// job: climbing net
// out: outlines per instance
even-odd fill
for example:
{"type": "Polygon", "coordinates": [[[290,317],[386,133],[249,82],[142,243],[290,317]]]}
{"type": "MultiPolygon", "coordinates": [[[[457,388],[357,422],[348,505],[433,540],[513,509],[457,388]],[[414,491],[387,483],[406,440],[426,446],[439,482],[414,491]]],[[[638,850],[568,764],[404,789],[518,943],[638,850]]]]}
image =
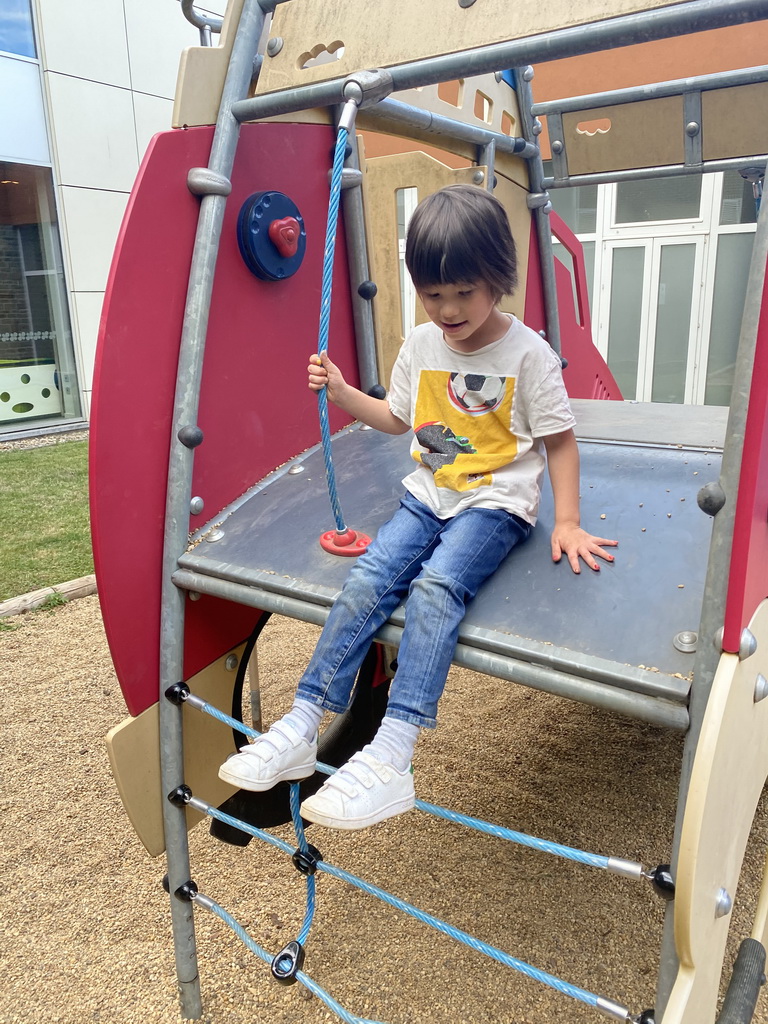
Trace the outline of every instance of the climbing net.
{"type": "MultiPolygon", "coordinates": [[[[320,851],[307,842],[299,809],[299,783],[290,783],[290,808],[296,839],[295,847],[266,831],[229,815],[193,794],[189,787],[181,785],[167,797],[176,805],[185,806],[264,842],[290,856],[296,869],[306,878],[306,908],[302,925],[296,937],[274,955],[262,948],[225,909],[212,899],[200,893],[193,882],[184,883],[174,894],[180,900],[190,902],[213,913],[232,929],[250,951],[270,966],[273,977],[283,984],[301,983],[347,1024],[382,1024],[353,1015],[303,971],[305,949],[316,911],[316,873],[325,874],[351,885],[499,963],[615,1019],[633,1024],[653,1024],[652,1011],[634,1015],[622,1004],[579,987],[523,961],[422,910],[379,887],[325,861],[320,851]]],[[[670,900],[675,893],[667,864],[648,871],[641,863],[587,852],[538,838],[417,799],[415,807],[426,813],[488,835],[542,852],[626,877],[649,881],[661,896],[670,900]]],[[[193,694],[185,683],[180,683],[166,691],[166,698],[177,704],[183,703],[252,738],[258,738],[260,733],[193,694]]],[[[331,775],[337,770],[318,761],[317,769],[321,774],[331,775]]]]}

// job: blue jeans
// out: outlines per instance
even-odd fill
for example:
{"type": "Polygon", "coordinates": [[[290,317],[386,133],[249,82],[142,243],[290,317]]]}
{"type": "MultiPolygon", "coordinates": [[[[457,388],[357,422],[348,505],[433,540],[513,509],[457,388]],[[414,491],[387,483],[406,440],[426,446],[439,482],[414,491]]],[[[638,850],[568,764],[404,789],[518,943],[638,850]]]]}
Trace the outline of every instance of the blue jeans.
{"type": "Polygon", "coordinates": [[[441,520],[427,507],[407,492],[393,518],[381,528],[368,550],[355,563],[331,611],[309,665],[300,682],[296,696],[339,714],[347,709],[359,667],[376,633],[406,596],[405,621],[395,677],[391,685],[386,715],[421,727],[435,728],[438,704],[457,643],[458,629],[468,603],[516,544],[528,538],[531,528],[523,519],[501,509],[470,508],[447,520],[441,520]]]}

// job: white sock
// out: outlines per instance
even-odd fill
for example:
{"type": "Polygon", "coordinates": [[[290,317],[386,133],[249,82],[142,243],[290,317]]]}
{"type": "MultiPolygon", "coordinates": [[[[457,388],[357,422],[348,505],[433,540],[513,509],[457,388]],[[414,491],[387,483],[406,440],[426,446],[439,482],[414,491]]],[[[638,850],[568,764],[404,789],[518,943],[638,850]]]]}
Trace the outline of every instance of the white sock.
{"type": "Polygon", "coordinates": [[[317,734],[319,725],[325,712],[321,706],[309,701],[296,697],[291,710],[280,720],[287,723],[299,733],[305,740],[310,741],[317,734]]]}
{"type": "Polygon", "coordinates": [[[408,768],[412,760],[413,754],[420,730],[418,726],[390,717],[385,717],[372,742],[363,748],[365,752],[372,754],[380,761],[394,766],[398,771],[403,772],[408,768]]]}

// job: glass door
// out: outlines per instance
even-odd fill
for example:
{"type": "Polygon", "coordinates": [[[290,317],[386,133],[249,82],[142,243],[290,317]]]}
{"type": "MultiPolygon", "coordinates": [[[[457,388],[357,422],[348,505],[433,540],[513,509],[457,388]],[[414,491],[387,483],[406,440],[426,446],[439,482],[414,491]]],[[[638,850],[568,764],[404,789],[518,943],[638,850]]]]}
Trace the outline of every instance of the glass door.
{"type": "Polygon", "coordinates": [[[705,244],[705,237],[688,235],[684,237],[635,238],[604,243],[604,265],[608,271],[601,297],[598,331],[600,346],[626,400],[668,403],[691,403],[696,396],[705,244]]]}

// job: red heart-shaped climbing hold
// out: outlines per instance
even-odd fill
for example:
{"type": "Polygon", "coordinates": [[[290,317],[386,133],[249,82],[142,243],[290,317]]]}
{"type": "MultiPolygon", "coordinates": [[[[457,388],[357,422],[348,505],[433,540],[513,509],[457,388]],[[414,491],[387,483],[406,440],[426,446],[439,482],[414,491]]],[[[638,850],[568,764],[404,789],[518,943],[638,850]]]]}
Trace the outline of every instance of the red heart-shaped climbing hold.
{"type": "Polygon", "coordinates": [[[269,238],[275,246],[282,257],[286,259],[293,257],[297,253],[301,228],[296,218],[289,216],[271,222],[268,229],[269,238]]]}

